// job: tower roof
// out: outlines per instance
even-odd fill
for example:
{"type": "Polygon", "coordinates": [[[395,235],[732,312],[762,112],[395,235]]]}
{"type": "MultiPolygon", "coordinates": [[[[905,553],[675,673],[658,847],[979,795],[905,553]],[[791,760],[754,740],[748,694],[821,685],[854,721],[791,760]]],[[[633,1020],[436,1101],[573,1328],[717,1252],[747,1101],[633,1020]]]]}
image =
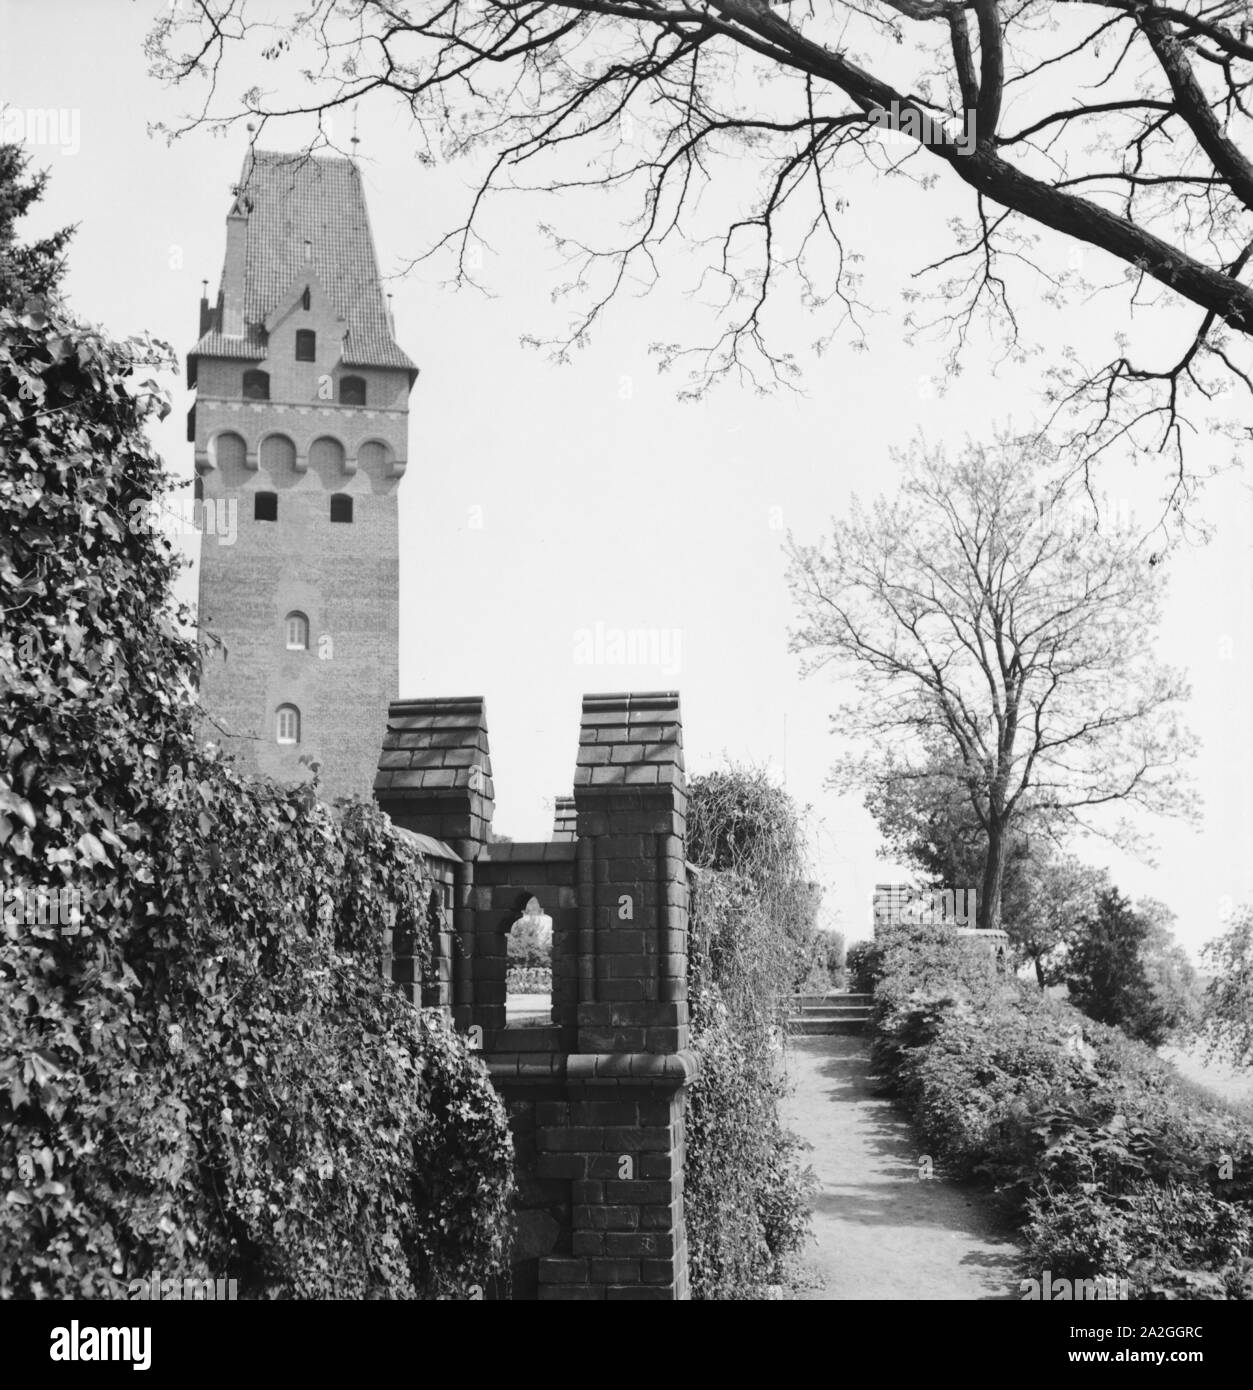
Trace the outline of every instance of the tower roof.
{"type": "Polygon", "coordinates": [[[349,158],[250,150],[245,159],[232,214],[246,217],[243,298],[244,336],[229,336],[214,328],[202,336],[191,355],[257,358],[264,353],[259,327],[304,276],[315,275],[346,325],[342,355],[345,366],[395,367],[417,374],[414,364],[394,340],[380,279],[360,174],[349,158]]]}

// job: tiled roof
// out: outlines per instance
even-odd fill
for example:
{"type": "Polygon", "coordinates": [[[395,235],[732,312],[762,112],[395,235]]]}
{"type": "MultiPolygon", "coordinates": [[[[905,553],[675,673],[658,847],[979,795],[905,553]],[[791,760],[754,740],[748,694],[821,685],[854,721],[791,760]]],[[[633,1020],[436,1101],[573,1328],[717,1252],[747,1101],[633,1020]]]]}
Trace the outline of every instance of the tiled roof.
{"type": "Polygon", "coordinates": [[[575,789],[655,786],[661,785],[682,786],[684,781],[681,719],[678,692],[656,692],[584,696],[575,782],[575,789]]]}
{"type": "MultiPolygon", "coordinates": [[[[245,261],[244,320],[247,325],[260,325],[311,267],[347,326],[343,351],[344,365],[394,367],[416,372],[413,362],[394,341],[388,319],[359,171],[350,159],[254,151],[245,160],[238,192],[248,210],[245,261]],[[311,261],[305,262],[305,240],[311,244],[311,261]]],[[[256,358],[264,353],[252,336],[236,338],[209,331],[197,344],[192,355],[256,358]]]]}
{"type": "Polygon", "coordinates": [[[391,703],[375,787],[390,797],[416,800],[429,798],[431,793],[468,793],[488,801],[494,797],[484,702],[480,696],[467,698],[399,700],[391,703]]]}

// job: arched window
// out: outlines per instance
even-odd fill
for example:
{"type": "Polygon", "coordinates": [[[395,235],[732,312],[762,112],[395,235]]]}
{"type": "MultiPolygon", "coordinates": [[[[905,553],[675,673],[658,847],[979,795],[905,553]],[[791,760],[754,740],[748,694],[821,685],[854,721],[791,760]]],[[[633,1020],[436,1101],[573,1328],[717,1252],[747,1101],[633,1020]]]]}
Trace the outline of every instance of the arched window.
{"type": "Polygon", "coordinates": [[[326,483],[333,486],[335,479],[343,476],[345,457],[343,445],[335,438],[328,436],[323,436],[314,440],[310,446],[308,456],[310,469],[326,483]]]}
{"type": "Polygon", "coordinates": [[[364,379],[358,376],[345,376],[340,379],[340,403],[353,406],[366,406],[366,383],[364,379]]]}
{"type": "Polygon", "coordinates": [[[234,469],[242,471],[246,465],[247,447],[243,438],[234,432],[226,432],[219,435],[213,440],[212,451],[214,465],[225,474],[234,469]]]}
{"type": "Polygon", "coordinates": [[[520,895],[513,912],[513,919],[507,927],[507,968],[506,1027],[544,1025],[552,1020],[552,976],[553,920],[536,897],[525,893],[520,895]]]}
{"type": "Polygon", "coordinates": [[[270,381],[269,374],[261,370],[246,370],[243,375],[243,397],[248,400],[268,401],[270,397],[270,381]]]}
{"type": "Polygon", "coordinates": [[[351,523],[353,519],[353,500],[351,496],[344,494],[335,494],[331,496],[330,507],[330,521],[340,523],[351,523]]]}
{"type": "Polygon", "coordinates": [[[280,744],[298,744],[300,740],[300,712],[293,704],[279,706],[276,712],[276,741],[280,744]]]}
{"type": "Polygon", "coordinates": [[[285,645],[288,650],[307,650],[309,642],[309,621],[306,615],[298,611],[292,611],[285,618],[285,645]]]}
{"type": "Polygon", "coordinates": [[[272,480],[294,473],[296,462],[296,451],[294,443],[283,434],[270,434],[262,440],[259,451],[259,461],[261,468],[269,474],[272,480]]]}
{"type": "Polygon", "coordinates": [[[357,457],[359,469],[365,472],[372,477],[382,477],[388,460],[389,454],[385,445],[378,441],[372,441],[364,442],[359,448],[357,457]]]}
{"type": "Polygon", "coordinates": [[[254,493],[254,520],[258,521],[277,522],[277,494],[273,492],[260,492],[254,493]]]}
{"type": "Polygon", "coordinates": [[[301,310],[308,312],[311,306],[311,294],[310,289],[306,286],[301,298],[301,310]]]}
{"type": "Polygon", "coordinates": [[[301,329],[296,331],[295,338],[295,358],[299,361],[316,362],[316,333],[312,330],[301,329]]]}

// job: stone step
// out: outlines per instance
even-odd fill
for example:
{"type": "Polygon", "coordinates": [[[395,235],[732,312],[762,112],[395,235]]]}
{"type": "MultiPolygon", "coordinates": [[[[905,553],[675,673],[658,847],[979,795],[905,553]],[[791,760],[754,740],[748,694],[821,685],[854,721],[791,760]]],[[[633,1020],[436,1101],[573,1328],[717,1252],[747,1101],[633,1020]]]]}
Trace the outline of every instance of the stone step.
{"type": "Polygon", "coordinates": [[[827,1019],[845,1019],[868,1020],[871,1016],[872,1011],[867,1008],[854,1006],[830,1008],[816,1006],[803,1009],[792,1017],[818,1020],[827,1019]]]}
{"type": "Polygon", "coordinates": [[[825,994],[800,994],[793,996],[793,1002],[802,1007],[817,1005],[828,1006],[839,1004],[859,1005],[869,1007],[873,997],[867,993],[852,993],[830,992],[825,994]]]}
{"type": "Polygon", "coordinates": [[[861,1034],[867,1030],[868,1018],[850,1016],[826,1018],[802,1016],[789,1019],[788,1026],[789,1033],[794,1036],[840,1035],[861,1034]]]}

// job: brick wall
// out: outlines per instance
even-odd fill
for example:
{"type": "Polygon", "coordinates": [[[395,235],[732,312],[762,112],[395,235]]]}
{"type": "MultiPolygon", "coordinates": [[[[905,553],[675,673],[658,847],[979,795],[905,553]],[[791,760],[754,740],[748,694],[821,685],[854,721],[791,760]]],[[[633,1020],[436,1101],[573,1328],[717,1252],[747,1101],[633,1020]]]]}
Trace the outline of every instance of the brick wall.
{"type": "MultiPolygon", "coordinates": [[[[560,808],[560,837],[546,843],[491,843],[493,796],[485,709],[480,699],[393,702],[374,794],[395,823],[415,834],[440,838],[435,860],[452,888],[452,930],[439,932],[439,954],[425,999],[443,998],[457,1026],[477,1040],[510,1116],[518,1178],[514,1263],[508,1296],[525,1299],[592,1301],[674,1300],[689,1296],[683,1212],[684,1109],[696,1062],[688,1050],[687,973],[688,887],[684,854],[686,797],[678,697],[667,693],[584,698],[571,809],[560,808]],[[547,1026],[510,1027],[504,1010],[508,931],[532,895],[553,919],[553,1002],[547,1026]]],[[[397,957],[394,977],[413,994],[412,963],[397,957]]]]}

